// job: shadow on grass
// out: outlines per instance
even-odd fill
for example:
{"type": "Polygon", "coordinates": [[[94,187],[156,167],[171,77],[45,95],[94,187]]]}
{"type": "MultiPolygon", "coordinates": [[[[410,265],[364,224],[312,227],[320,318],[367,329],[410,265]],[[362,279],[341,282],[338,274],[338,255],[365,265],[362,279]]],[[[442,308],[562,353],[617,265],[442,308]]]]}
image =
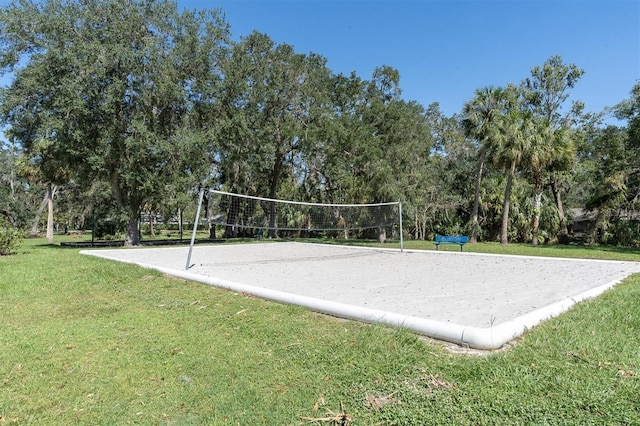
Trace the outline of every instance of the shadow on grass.
{"type": "MultiPolygon", "coordinates": [[[[32,249],[52,249],[61,250],[92,248],[105,248],[124,247],[124,241],[120,240],[106,241],[102,240],[94,241],[65,241],[49,243],[40,239],[33,239],[27,238],[23,240],[23,245],[32,249]]],[[[156,240],[143,240],[136,247],[145,247],[150,246],[154,247],[167,246],[189,246],[191,239],[176,239],[174,240],[162,239],[156,240]]],[[[194,244],[207,244],[222,243],[226,240],[220,239],[196,239],[194,244]]]]}

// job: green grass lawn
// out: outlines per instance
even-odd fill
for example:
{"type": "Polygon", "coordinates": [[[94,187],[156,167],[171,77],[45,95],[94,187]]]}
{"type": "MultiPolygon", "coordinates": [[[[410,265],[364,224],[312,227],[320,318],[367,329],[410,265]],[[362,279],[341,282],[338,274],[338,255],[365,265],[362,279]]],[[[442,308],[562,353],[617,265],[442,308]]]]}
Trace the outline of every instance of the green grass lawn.
{"type": "MultiPolygon", "coordinates": [[[[47,245],[44,240],[27,240],[16,255],[0,258],[0,424],[60,424],[113,425],[117,424],[222,425],[410,425],[433,424],[482,425],[547,424],[640,424],[640,276],[632,276],[597,299],[585,302],[527,333],[509,348],[482,356],[453,353],[444,345],[425,340],[407,331],[337,319],[292,306],[283,305],[165,276],[157,272],[78,254],[78,249],[47,245]]],[[[640,254],[634,250],[475,244],[464,246],[467,251],[640,260],[640,254]]],[[[409,242],[408,247],[432,249],[433,244],[409,242]]]]}

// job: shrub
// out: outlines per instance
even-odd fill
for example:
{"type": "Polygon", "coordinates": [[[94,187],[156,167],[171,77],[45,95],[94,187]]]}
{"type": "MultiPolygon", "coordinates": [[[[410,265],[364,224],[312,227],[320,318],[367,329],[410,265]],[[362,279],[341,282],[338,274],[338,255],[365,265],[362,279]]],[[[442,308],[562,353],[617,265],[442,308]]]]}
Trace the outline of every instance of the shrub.
{"type": "Polygon", "coordinates": [[[13,253],[15,249],[20,242],[22,236],[20,232],[12,226],[2,217],[0,217],[0,256],[8,255],[13,253]]]}

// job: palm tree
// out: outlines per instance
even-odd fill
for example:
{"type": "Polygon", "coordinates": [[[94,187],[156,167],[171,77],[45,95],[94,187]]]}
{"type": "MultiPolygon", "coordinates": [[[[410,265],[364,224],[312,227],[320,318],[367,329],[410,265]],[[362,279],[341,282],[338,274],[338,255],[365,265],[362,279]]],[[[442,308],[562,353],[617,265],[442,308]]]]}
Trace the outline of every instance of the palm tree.
{"type": "MultiPolygon", "coordinates": [[[[532,219],[532,244],[536,245],[538,241],[540,214],[540,207],[543,189],[543,175],[550,172],[564,170],[568,168],[575,157],[576,149],[568,128],[570,119],[579,116],[584,106],[581,102],[574,102],[570,113],[564,117],[559,113],[569,96],[569,89],[572,89],[585,72],[574,64],[565,64],[561,56],[557,55],[551,57],[541,66],[534,67],[531,71],[531,77],[525,79],[521,85],[523,92],[524,107],[531,111],[536,120],[537,137],[533,138],[531,150],[527,161],[533,176],[534,190],[534,215],[532,219]]],[[[554,190],[560,223],[565,223],[559,186],[555,185],[554,190]]]]}
{"type": "Polygon", "coordinates": [[[476,140],[479,146],[479,157],[477,169],[472,219],[472,228],[469,242],[476,243],[479,225],[478,221],[479,197],[482,177],[487,154],[492,148],[492,142],[491,137],[495,132],[499,117],[503,112],[504,93],[502,88],[489,86],[476,90],[474,98],[466,103],[463,108],[463,124],[466,135],[476,140]]]}
{"type": "Polygon", "coordinates": [[[508,244],[508,230],[510,201],[512,185],[518,165],[522,162],[523,158],[529,151],[531,142],[532,126],[531,114],[519,108],[519,94],[517,88],[510,85],[505,90],[505,113],[499,116],[492,138],[494,143],[493,152],[493,161],[498,164],[508,169],[504,196],[500,240],[503,245],[508,244]]]}
{"type": "MultiPolygon", "coordinates": [[[[553,130],[546,120],[533,119],[532,124],[533,134],[530,135],[530,142],[529,151],[526,155],[532,176],[534,187],[532,230],[532,245],[537,245],[539,232],[542,194],[544,190],[544,174],[550,172],[564,170],[570,165],[576,154],[576,148],[568,128],[553,130]]],[[[564,217],[560,217],[561,223],[564,217]]],[[[563,212],[558,213],[564,216],[563,212]]]]}

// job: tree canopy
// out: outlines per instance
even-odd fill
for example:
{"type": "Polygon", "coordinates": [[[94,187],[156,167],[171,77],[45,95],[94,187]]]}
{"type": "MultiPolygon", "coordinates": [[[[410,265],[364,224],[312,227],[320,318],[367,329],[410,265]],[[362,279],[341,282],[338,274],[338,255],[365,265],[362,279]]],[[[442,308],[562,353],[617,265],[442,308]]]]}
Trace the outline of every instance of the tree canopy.
{"type": "Polygon", "coordinates": [[[192,185],[201,178],[206,130],[198,126],[196,104],[213,99],[219,72],[216,68],[227,42],[227,27],[215,13],[178,13],[174,3],[163,1],[70,1],[48,0],[43,2],[24,1],[10,5],[0,12],[0,66],[14,72],[15,80],[3,94],[0,112],[5,122],[10,124],[9,136],[20,142],[26,156],[40,169],[47,180],[58,183],[74,180],[90,190],[95,182],[108,182],[110,196],[127,225],[127,243],[134,244],[138,241],[137,222],[143,204],[184,175],[192,176],[192,185]]]}
{"type": "MultiPolygon", "coordinates": [[[[585,71],[555,55],[536,67],[519,83],[477,89],[458,115],[444,116],[437,103],[426,106],[402,98],[401,72],[386,64],[375,67],[369,77],[332,73],[321,54],[296,52],[292,45],[276,42],[258,31],[234,41],[222,11],[179,11],[175,2],[164,0],[18,0],[0,9],[0,72],[14,75],[10,85],[0,90],[0,118],[9,142],[0,148],[0,210],[5,222],[25,228],[41,213],[44,194],[58,193],[57,222],[65,220],[69,226],[83,226],[87,221],[71,217],[98,212],[123,227],[128,245],[138,243],[140,212],[172,214],[193,203],[194,188],[209,186],[239,193],[277,198],[338,203],[403,201],[408,238],[431,239],[435,234],[470,233],[473,240],[544,242],[568,239],[571,213],[564,207],[597,210],[598,220],[586,238],[593,242],[615,241],[632,219],[640,188],[640,163],[636,154],[640,139],[640,84],[613,111],[627,126],[604,126],[596,115],[585,114],[583,103],[571,99],[571,92],[585,71]]],[[[640,229],[626,240],[626,244],[640,244],[640,229]]],[[[228,229],[227,236],[238,236],[237,230],[228,229]]],[[[382,242],[387,236],[380,232],[375,236],[382,242]]]]}

